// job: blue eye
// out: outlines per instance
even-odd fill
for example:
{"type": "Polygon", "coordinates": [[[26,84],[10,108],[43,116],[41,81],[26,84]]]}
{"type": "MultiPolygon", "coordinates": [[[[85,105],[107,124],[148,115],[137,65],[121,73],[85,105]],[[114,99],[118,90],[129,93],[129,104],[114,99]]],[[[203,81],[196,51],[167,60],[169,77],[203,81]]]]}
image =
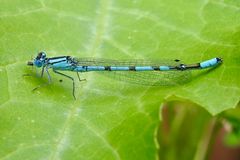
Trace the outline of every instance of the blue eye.
{"type": "Polygon", "coordinates": [[[42,61],[38,60],[35,60],[34,63],[34,65],[38,67],[42,67],[43,64],[42,61]]]}

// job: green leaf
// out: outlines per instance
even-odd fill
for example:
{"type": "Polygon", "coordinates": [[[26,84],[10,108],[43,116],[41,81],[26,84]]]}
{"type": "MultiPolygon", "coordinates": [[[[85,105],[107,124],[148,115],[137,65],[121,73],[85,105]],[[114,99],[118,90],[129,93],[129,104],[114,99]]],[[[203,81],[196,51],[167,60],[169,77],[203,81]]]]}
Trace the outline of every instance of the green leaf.
{"type": "MultiPolygon", "coordinates": [[[[156,131],[159,121],[159,108],[164,102],[178,99],[191,101],[201,106],[214,115],[230,108],[234,108],[239,101],[240,89],[239,77],[240,47],[240,2],[232,0],[188,1],[168,0],[130,1],[125,0],[117,1],[106,0],[96,1],[72,1],[16,0],[9,1],[3,0],[0,6],[0,86],[1,90],[0,99],[0,158],[5,160],[24,159],[153,159],[158,155],[156,141],[156,131]],[[187,63],[193,63],[216,57],[223,57],[224,63],[220,66],[211,70],[193,71],[193,77],[192,81],[181,86],[169,87],[158,87],[140,86],[117,81],[92,73],[81,74],[82,78],[87,78],[87,82],[77,82],[77,100],[75,101],[71,95],[72,85],[70,81],[51,72],[53,84],[31,92],[34,87],[47,82],[47,77],[41,79],[35,75],[35,69],[26,66],[26,62],[44,49],[50,56],[69,55],[79,57],[98,57],[119,59],[123,58],[166,59],[180,59],[187,63]],[[33,74],[33,76],[23,76],[23,74],[33,74]],[[58,79],[64,79],[61,84],[58,79]]],[[[72,76],[76,79],[76,75],[72,73],[66,73],[72,76]]]]}

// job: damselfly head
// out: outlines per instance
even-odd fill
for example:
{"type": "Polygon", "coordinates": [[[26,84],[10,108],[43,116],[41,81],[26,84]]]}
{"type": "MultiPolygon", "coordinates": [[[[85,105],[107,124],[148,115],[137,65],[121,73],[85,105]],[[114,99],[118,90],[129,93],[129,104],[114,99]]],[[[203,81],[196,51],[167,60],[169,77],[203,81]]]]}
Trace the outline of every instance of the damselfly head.
{"type": "Polygon", "coordinates": [[[33,61],[34,62],[28,62],[28,65],[32,65],[33,67],[33,65],[37,67],[42,67],[44,65],[46,58],[46,53],[44,52],[39,52],[37,56],[33,61]]]}

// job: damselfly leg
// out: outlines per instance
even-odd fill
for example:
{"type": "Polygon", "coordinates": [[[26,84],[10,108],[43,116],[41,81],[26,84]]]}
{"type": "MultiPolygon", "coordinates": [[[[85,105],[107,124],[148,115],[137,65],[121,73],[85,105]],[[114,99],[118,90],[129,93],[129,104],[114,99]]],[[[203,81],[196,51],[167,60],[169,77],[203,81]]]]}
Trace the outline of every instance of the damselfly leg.
{"type": "MultiPolygon", "coordinates": [[[[72,93],[75,100],[76,100],[75,93],[75,83],[74,78],[62,73],[57,71],[53,69],[53,73],[54,71],[55,73],[63,76],[68,78],[72,80],[73,84],[73,86],[72,93]]],[[[80,77],[79,78],[80,80],[80,77]]]]}
{"type": "Polygon", "coordinates": [[[81,82],[82,81],[86,81],[86,79],[81,79],[79,74],[80,73],[76,72],[79,80],[81,82]]]}
{"type": "Polygon", "coordinates": [[[48,77],[48,83],[43,83],[34,88],[32,91],[34,91],[40,88],[48,85],[51,84],[51,77],[48,70],[49,68],[50,67],[46,67],[46,70],[45,67],[42,67],[42,70],[41,77],[43,77],[44,69],[45,69],[46,72],[48,77]]]}
{"type": "Polygon", "coordinates": [[[43,66],[42,68],[41,75],[41,79],[43,77],[45,66],[43,66]]]}

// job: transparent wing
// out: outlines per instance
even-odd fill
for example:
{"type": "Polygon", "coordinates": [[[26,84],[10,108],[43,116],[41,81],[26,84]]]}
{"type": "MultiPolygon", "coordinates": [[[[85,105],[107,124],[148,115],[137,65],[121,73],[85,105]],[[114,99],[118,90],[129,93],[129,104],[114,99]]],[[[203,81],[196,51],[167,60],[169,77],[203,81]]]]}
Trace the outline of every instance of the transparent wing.
{"type": "Polygon", "coordinates": [[[190,79],[191,75],[189,71],[185,72],[173,71],[162,71],[164,72],[158,71],[160,72],[154,71],[147,71],[135,72],[127,71],[129,72],[122,71],[116,72],[118,71],[114,72],[110,72],[112,73],[104,72],[107,73],[103,75],[107,75],[108,73],[108,76],[121,81],[124,81],[136,84],[146,85],[155,86],[172,86],[184,84],[190,81],[190,79]]]}
{"type": "MultiPolygon", "coordinates": [[[[101,72],[96,72],[104,75],[118,80],[132,83],[137,84],[155,86],[172,86],[184,84],[190,81],[191,79],[191,72],[189,71],[99,71],[101,72]]],[[[171,66],[175,66],[180,64],[179,60],[144,60],[140,59],[128,60],[117,60],[105,59],[83,58],[74,58],[74,60],[79,64],[77,65],[86,66],[160,66],[164,65],[171,66]]]]}

